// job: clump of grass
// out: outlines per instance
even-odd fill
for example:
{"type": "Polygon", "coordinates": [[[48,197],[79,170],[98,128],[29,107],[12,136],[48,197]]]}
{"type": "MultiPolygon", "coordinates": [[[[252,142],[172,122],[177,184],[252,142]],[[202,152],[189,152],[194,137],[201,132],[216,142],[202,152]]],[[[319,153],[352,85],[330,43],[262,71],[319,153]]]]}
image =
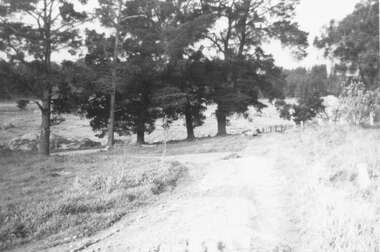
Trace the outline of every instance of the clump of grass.
{"type": "Polygon", "coordinates": [[[184,176],[186,169],[178,162],[166,162],[165,167],[157,166],[155,159],[147,160],[130,158],[124,153],[109,153],[90,155],[42,158],[28,153],[10,153],[8,156],[0,159],[0,190],[5,193],[0,195],[0,250],[8,249],[35,240],[48,239],[50,245],[69,241],[84,236],[88,236],[113,224],[126,214],[139,206],[151,203],[156,199],[157,195],[175,187],[178,180],[184,176]]]}

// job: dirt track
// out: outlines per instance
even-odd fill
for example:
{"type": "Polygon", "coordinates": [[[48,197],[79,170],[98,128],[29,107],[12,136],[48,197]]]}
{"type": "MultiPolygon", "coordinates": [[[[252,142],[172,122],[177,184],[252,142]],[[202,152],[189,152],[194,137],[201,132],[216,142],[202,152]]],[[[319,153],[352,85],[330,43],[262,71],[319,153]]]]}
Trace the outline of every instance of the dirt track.
{"type": "Polygon", "coordinates": [[[297,239],[296,233],[289,221],[291,217],[286,210],[286,180],[275,170],[273,161],[255,155],[254,151],[250,151],[249,147],[233,156],[228,153],[218,153],[183,155],[169,157],[184,163],[189,167],[189,177],[173,192],[153,206],[144,209],[122,221],[113,227],[100,233],[90,239],[55,248],[54,251],[139,251],[143,252],[154,251],[171,251],[175,252],[192,251],[291,251],[297,239]]]}

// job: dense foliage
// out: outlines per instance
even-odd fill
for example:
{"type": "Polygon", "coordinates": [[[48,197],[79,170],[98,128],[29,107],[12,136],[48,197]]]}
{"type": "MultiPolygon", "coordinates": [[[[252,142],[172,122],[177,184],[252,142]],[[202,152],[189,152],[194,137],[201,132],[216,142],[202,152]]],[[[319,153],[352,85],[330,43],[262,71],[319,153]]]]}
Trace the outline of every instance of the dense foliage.
{"type": "Polygon", "coordinates": [[[337,21],[332,20],[329,25],[325,28],[324,32],[320,37],[316,38],[314,43],[317,47],[325,50],[325,56],[330,56],[337,60],[335,68],[341,73],[358,74],[361,82],[365,84],[367,88],[375,88],[379,86],[379,0],[366,0],[357,4],[353,13],[348,15],[344,19],[337,21]]]}
{"type": "Polygon", "coordinates": [[[280,100],[276,101],[275,105],[280,114],[280,117],[287,120],[293,120],[296,124],[300,124],[311,120],[325,112],[325,106],[323,105],[323,101],[318,94],[312,94],[310,95],[306,95],[298,99],[297,98],[297,103],[293,104],[287,104],[284,100],[280,100]]]}
{"type": "Polygon", "coordinates": [[[349,122],[354,124],[358,124],[366,122],[372,115],[373,119],[376,115],[376,113],[378,117],[380,113],[380,88],[373,90],[366,90],[364,83],[358,82],[351,82],[347,84],[343,83],[342,92],[339,98],[341,105],[341,116],[349,122]]]}

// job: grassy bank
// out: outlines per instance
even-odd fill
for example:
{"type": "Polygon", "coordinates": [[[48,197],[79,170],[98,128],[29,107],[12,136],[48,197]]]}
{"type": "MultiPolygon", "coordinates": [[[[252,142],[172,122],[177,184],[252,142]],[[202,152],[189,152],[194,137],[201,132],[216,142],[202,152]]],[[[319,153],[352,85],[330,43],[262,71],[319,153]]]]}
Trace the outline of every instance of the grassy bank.
{"type": "Polygon", "coordinates": [[[87,155],[42,158],[34,154],[10,152],[1,153],[0,164],[0,224],[0,250],[6,249],[35,240],[47,239],[47,244],[52,245],[92,234],[111,225],[121,217],[139,206],[150,203],[156,199],[158,194],[174,188],[177,182],[185,173],[185,168],[177,162],[166,162],[164,167],[154,159],[143,160],[129,157],[122,151],[117,152],[87,155]]]}
{"type": "Polygon", "coordinates": [[[292,221],[298,228],[301,235],[300,245],[297,251],[379,251],[380,219],[380,129],[366,129],[357,127],[327,126],[325,127],[311,128],[290,133],[276,138],[270,137],[266,141],[272,141],[277,158],[277,168],[285,174],[291,181],[292,186],[288,192],[289,197],[286,206],[289,215],[293,217],[292,221]],[[358,164],[367,164],[370,181],[370,186],[366,188],[361,188],[359,179],[358,164]]]}

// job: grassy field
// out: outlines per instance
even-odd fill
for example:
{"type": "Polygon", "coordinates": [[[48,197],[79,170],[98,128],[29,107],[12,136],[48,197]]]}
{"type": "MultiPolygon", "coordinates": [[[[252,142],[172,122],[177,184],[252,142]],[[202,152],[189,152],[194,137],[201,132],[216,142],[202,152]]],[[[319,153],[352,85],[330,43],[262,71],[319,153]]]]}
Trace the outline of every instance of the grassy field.
{"type": "MultiPolygon", "coordinates": [[[[162,143],[164,132],[157,121],[157,130],[147,137],[148,142],[155,143],[141,147],[133,144],[135,136],[120,138],[123,142],[114,152],[69,156],[56,156],[45,158],[31,153],[11,152],[3,151],[0,155],[0,189],[3,193],[0,196],[0,250],[37,240],[46,240],[49,246],[84,236],[88,236],[112,224],[124,215],[142,205],[151,203],[162,192],[175,187],[176,181],[186,175],[186,168],[178,163],[169,162],[163,168],[155,158],[144,158],[150,155],[160,156],[164,148],[162,143]]],[[[249,139],[234,135],[212,138],[216,133],[216,120],[212,114],[215,107],[210,107],[205,125],[196,129],[197,140],[192,142],[180,141],[186,137],[186,131],[182,120],[175,121],[168,133],[167,155],[214,152],[238,151],[244,148],[249,139]]],[[[0,129],[0,143],[29,132],[38,133],[40,121],[40,113],[35,105],[29,104],[26,110],[19,110],[14,103],[0,103],[0,119],[2,123],[11,123],[14,127],[7,129],[0,129]]],[[[104,139],[97,139],[88,124],[88,120],[70,114],[62,124],[52,127],[52,132],[67,138],[87,138],[104,143],[104,139]]],[[[236,133],[259,124],[264,125],[283,121],[279,119],[273,108],[269,107],[263,114],[258,115],[255,124],[235,116],[231,121],[228,132],[236,133]]]]}
{"type": "Polygon", "coordinates": [[[0,250],[2,250],[34,240],[48,239],[46,243],[51,245],[89,235],[111,225],[129,212],[142,205],[151,203],[164,191],[174,189],[178,180],[183,177],[186,172],[186,168],[176,162],[167,162],[163,168],[155,159],[147,160],[130,158],[120,153],[107,153],[90,155],[60,156],[44,158],[32,154],[22,153],[1,153],[0,166],[0,220],[0,250]]]}
{"type": "MultiPolygon", "coordinates": [[[[154,145],[154,147],[140,147],[131,145],[114,151],[82,155],[41,157],[32,153],[10,152],[2,152],[0,160],[0,190],[3,192],[0,196],[0,251],[9,248],[33,241],[44,239],[49,246],[90,235],[111,225],[125,215],[145,205],[153,203],[162,192],[174,190],[178,181],[186,175],[186,168],[177,162],[166,162],[163,168],[159,159],[163,149],[163,145],[154,145]]],[[[202,139],[192,142],[176,142],[167,144],[167,155],[190,153],[237,151],[241,150],[249,140],[235,135],[202,139]]]]}
{"type": "MultiPolygon", "coordinates": [[[[40,120],[40,112],[36,105],[30,103],[25,110],[21,110],[17,107],[15,102],[0,102],[0,146],[13,138],[22,136],[27,133],[34,133],[39,134],[40,120]],[[14,127],[5,130],[1,128],[3,124],[8,124],[11,123],[14,127]]],[[[253,109],[250,110],[249,120],[237,115],[232,115],[227,131],[230,134],[237,134],[247,129],[260,128],[268,126],[284,124],[291,124],[290,122],[280,119],[276,110],[267,100],[262,100],[268,107],[263,109],[262,113],[258,113],[253,109]]],[[[58,135],[68,139],[73,139],[80,140],[87,138],[101,143],[105,146],[107,139],[105,138],[101,139],[97,138],[89,125],[89,120],[73,115],[65,115],[65,121],[58,125],[52,126],[51,130],[52,134],[58,135]]],[[[204,138],[217,135],[217,122],[214,114],[216,107],[215,105],[210,105],[205,113],[206,119],[203,126],[195,128],[195,136],[199,138],[204,138]]],[[[186,129],[183,118],[175,121],[170,128],[166,138],[170,141],[186,140],[186,129]]],[[[156,125],[156,130],[150,134],[146,134],[146,141],[149,143],[163,142],[165,134],[163,129],[161,120],[157,120],[156,125]]],[[[121,137],[116,134],[115,139],[124,144],[132,144],[137,140],[135,135],[121,137]]]]}
{"type": "Polygon", "coordinates": [[[290,215],[294,216],[293,223],[298,228],[301,238],[297,251],[379,251],[380,240],[380,128],[365,129],[357,127],[343,126],[326,126],[294,131],[283,135],[269,136],[265,139],[263,145],[268,147],[260,149],[263,154],[276,159],[277,169],[290,179],[292,187],[287,189],[288,198],[285,204],[286,211],[291,211],[290,215]],[[361,163],[367,164],[370,184],[367,188],[361,188],[358,167],[361,163]]]}

